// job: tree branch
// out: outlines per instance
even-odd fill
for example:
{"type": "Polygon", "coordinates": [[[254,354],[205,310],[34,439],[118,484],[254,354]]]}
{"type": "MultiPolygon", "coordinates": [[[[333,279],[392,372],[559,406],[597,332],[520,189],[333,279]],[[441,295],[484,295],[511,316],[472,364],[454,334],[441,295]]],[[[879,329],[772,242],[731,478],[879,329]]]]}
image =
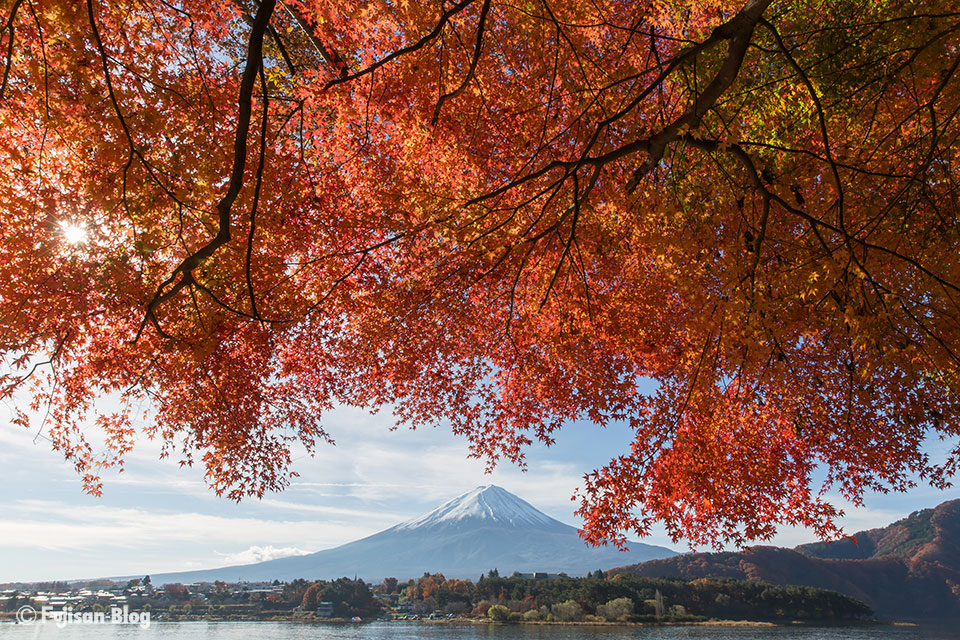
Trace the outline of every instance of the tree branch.
{"type": "Polygon", "coordinates": [[[729,40],[727,53],[716,75],[682,115],[656,135],[650,138],[647,160],[635,171],[626,186],[628,192],[632,193],[645,175],[659,164],[668,145],[679,138],[687,130],[696,128],[705,114],[710,110],[733,83],[739,73],[747,49],[756,26],[762,18],[762,14],[773,0],[749,0],[742,10],[729,21],[717,27],[713,32],[707,42],[722,40],[729,40]]]}
{"type": "Polygon", "coordinates": [[[194,283],[193,271],[205,260],[214,254],[218,248],[228,243],[231,237],[230,224],[231,208],[242,187],[247,151],[247,141],[252,111],[252,92],[262,63],[263,41],[276,0],[264,0],[258,9],[251,32],[247,50],[247,59],[241,80],[238,101],[239,112],[235,137],[233,167],[227,191],[217,206],[218,218],[218,232],[212,240],[182,261],[170,277],[159,285],[153,297],[147,305],[145,315],[134,341],[138,340],[147,322],[151,322],[160,334],[166,337],[159,325],[156,316],[157,308],[187,286],[194,283]]]}

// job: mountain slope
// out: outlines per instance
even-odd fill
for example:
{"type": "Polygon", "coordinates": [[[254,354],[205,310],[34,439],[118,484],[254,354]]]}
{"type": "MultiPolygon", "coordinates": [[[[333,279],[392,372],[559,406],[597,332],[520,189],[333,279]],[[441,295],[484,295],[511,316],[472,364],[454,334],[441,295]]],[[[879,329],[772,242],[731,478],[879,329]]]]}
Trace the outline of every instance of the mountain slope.
{"type": "Polygon", "coordinates": [[[943,619],[960,619],[960,500],[954,500],[913,514],[887,527],[860,532],[849,538],[833,543],[815,543],[791,549],[758,546],[736,553],[699,553],[652,561],[615,570],[632,572],[651,577],[677,576],[685,578],[720,577],[763,581],[775,584],[795,584],[832,589],[867,603],[882,618],[916,620],[943,619]]]}
{"type": "Polygon", "coordinates": [[[500,487],[486,485],[453,499],[430,512],[368,537],[331,549],[307,555],[283,558],[254,564],[206,570],[152,575],[155,585],[171,582],[289,580],[299,577],[313,579],[357,576],[374,582],[390,576],[403,579],[420,576],[425,572],[441,572],[448,578],[475,578],[495,567],[503,574],[537,571],[581,575],[596,569],[676,555],[671,549],[632,542],[629,552],[620,552],[614,548],[589,548],[579,537],[577,530],[544,514],[528,503],[500,487]]]}
{"type": "MultiPolygon", "coordinates": [[[[888,556],[901,557],[910,557],[935,539],[937,532],[937,528],[932,521],[937,509],[925,509],[913,513],[909,516],[886,527],[864,531],[832,543],[823,542],[801,545],[795,549],[808,556],[830,559],[859,559],[878,558],[888,556]]],[[[945,502],[941,514],[949,511],[945,502]]]]}

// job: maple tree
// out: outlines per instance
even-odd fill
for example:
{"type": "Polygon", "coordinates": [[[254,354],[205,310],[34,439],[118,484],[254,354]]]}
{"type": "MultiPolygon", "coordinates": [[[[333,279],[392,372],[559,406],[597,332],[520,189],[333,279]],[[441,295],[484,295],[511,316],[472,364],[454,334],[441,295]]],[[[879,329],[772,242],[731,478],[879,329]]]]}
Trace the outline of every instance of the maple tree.
{"type": "Polygon", "coordinates": [[[809,526],[824,538],[837,534],[830,489],[859,504],[865,490],[906,490],[918,478],[945,487],[956,470],[958,446],[942,461],[928,457],[925,441],[958,436],[958,193],[953,168],[960,104],[960,3],[951,1],[813,0],[453,1],[423,4],[394,0],[85,1],[17,0],[5,3],[0,44],[0,202],[0,347],[6,356],[1,395],[21,401],[15,422],[44,430],[96,494],[101,469],[121,464],[139,429],[165,442],[165,452],[204,465],[211,488],[234,499],[282,488],[289,480],[292,447],[329,440],[320,417],[334,406],[387,407],[409,426],[444,423],[467,439],[473,456],[520,461],[532,440],[550,443],[563,423],[625,421],[637,432],[632,448],[587,476],[580,509],[587,541],[618,540],[662,520],[673,537],[718,544],[768,538],[782,524],[809,526]],[[120,409],[97,411],[106,396],[120,409]]]}

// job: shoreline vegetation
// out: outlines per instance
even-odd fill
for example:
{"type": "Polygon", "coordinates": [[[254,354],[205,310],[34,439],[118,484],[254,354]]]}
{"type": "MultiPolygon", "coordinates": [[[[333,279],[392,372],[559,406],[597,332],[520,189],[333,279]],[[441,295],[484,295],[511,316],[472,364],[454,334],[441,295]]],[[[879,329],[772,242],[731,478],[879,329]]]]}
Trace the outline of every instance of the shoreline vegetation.
{"type": "Polygon", "coordinates": [[[8,619],[22,606],[49,611],[101,611],[124,606],[133,611],[150,611],[153,621],[203,620],[258,620],[316,622],[410,621],[471,624],[506,623],[522,624],[651,625],[735,624],[770,625],[812,624],[816,626],[871,622],[873,612],[865,604],[836,592],[800,586],[782,586],[729,579],[701,579],[689,580],[641,577],[630,573],[605,573],[599,570],[577,579],[563,574],[519,574],[503,577],[495,569],[473,581],[426,573],[420,579],[403,582],[391,577],[378,584],[347,578],[311,581],[299,579],[288,582],[168,584],[154,588],[149,576],[120,583],[99,580],[88,584],[50,583],[0,591],[0,608],[8,619]]]}
{"type": "MultiPolygon", "coordinates": [[[[374,622],[387,622],[397,624],[460,625],[515,625],[581,627],[677,627],[684,626],[707,627],[755,627],[762,628],[806,626],[811,627],[919,626],[915,623],[899,621],[857,620],[838,621],[832,620],[806,620],[774,621],[727,619],[639,621],[610,621],[600,620],[562,621],[528,620],[497,621],[489,618],[460,617],[435,619],[416,617],[388,619],[381,617],[358,621],[345,618],[325,617],[305,612],[218,615],[204,613],[192,614],[169,614],[157,611],[151,618],[151,623],[192,622],[286,622],[308,624],[368,624],[374,622]]],[[[16,623],[16,612],[0,611],[0,623],[16,623]]]]}

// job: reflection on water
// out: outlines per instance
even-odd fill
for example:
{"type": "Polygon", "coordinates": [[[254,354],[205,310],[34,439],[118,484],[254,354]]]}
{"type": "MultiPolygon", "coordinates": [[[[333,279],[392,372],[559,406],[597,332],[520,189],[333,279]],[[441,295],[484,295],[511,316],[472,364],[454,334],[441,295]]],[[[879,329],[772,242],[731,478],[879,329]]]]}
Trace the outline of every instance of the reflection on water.
{"type": "Polygon", "coordinates": [[[71,625],[61,629],[49,622],[43,625],[38,622],[33,625],[0,624],[0,637],[5,639],[124,640],[418,640],[730,640],[951,640],[959,637],[955,628],[866,626],[862,627],[725,627],[715,626],[645,627],[437,624],[411,622],[356,624],[314,624],[283,622],[211,622],[153,623],[147,630],[128,625],[71,625]]]}

